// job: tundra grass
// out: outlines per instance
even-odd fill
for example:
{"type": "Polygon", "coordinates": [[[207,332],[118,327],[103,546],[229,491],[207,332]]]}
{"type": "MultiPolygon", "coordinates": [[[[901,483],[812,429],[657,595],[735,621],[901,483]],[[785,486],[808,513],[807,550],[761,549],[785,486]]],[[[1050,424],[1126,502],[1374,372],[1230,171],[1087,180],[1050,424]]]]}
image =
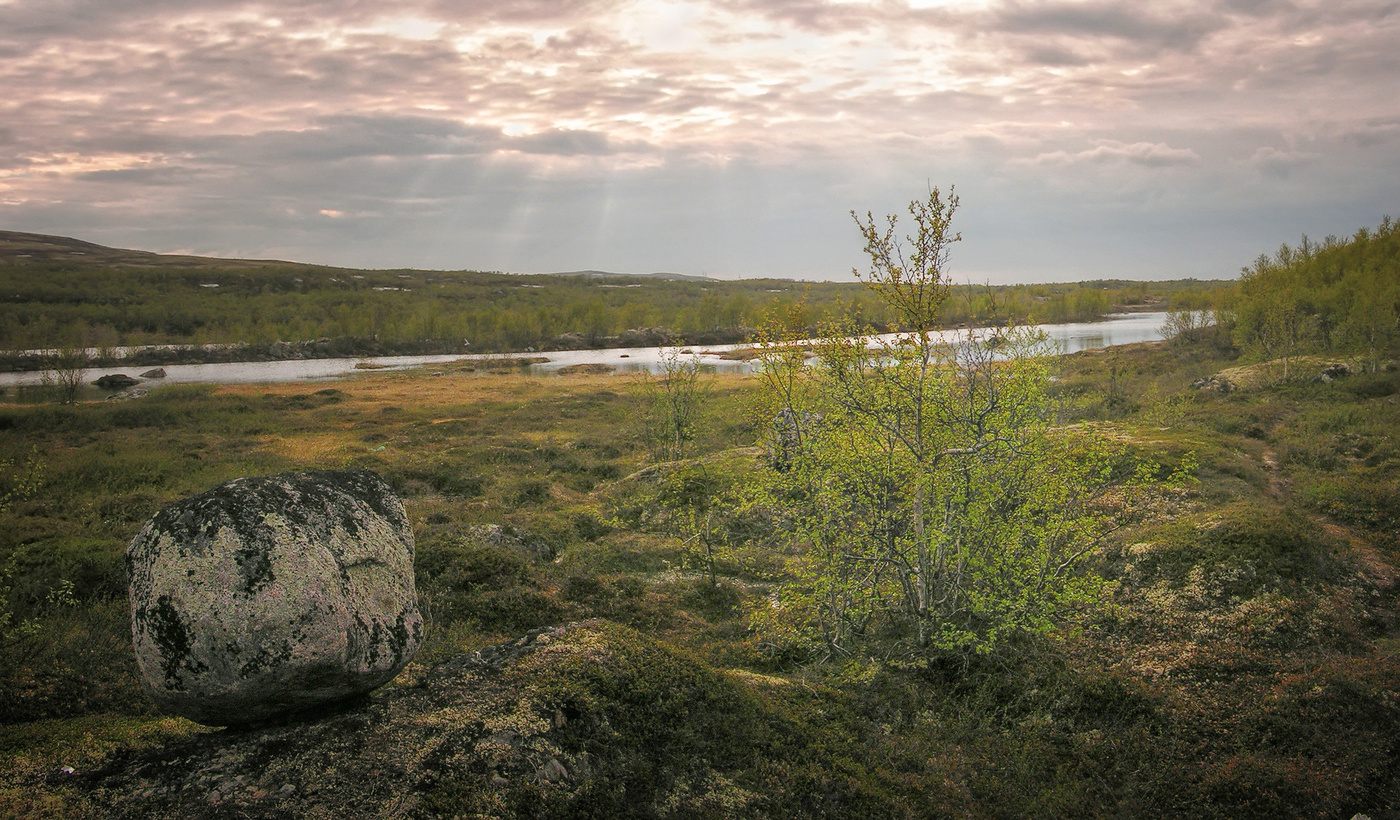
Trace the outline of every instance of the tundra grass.
{"type": "MultiPolygon", "coordinates": [[[[906,816],[1051,817],[1396,816],[1400,790],[1392,760],[1400,741],[1400,610],[1396,590],[1400,408],[1393,373],[1350,382],[1269,386],[1224,395],[1190,389],[1191,382],[1235,364],[1228,349],[1158,344],[1064,357],[1057,383],[1062,424],[1094,423],[1167,467],[1195,460],[1194,482],[1139,513],[1094,559],[1110,591],[1049,639],[989,658],[937,657],[921,664],[889,664],[870,657],[817,667],[750,630],[744,617],[785,576],[780,524],[749,507],[716,524],[731,537],[722,556],[707,564],[684,539],[685,492],[742,492],[758,431],[743,411],[753,380],[710,376],[700,431],[686,459],[657,465],[642,432],[646,397],[630,377],[392,373],[319,384],[163,388],[136,402],[0,407],[0,458],[11,483],[25,464],[39,463],[43,484],[3,515],[0,561],[13,561],[4,601],[13,622],[37,625],[24,634],[9,630],[0,663],[0,796],[34,816],[62,816],[62,789],[35,784],[34,772],[86,744],[89,759],[191,730],[154,715],[137,688],[126,619],[122,551],[143,522],[162,505],[236,476],[348,465],[377,470],[403,495],[417,539],[417,574],[430,631],[422,662],[505,640],[544,624],[596,616],[630,626],[736,679],[769,681],[760,689],[774,714],[827,723],[826,741],[854,762],[841,775],[906,816]]],[[[673,710],[666,723],[686,723],[685,710],[673,710]]]]}

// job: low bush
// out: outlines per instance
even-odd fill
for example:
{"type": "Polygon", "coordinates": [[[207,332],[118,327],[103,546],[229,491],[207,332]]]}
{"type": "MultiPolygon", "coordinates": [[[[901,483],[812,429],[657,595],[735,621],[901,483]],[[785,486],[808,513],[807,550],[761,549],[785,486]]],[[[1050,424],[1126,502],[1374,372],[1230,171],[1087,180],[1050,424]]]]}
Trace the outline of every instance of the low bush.
{"type": "Polygon", "coordinates": [[[915,796],[913,785],[886,771],[873,752],[848,735],[851,719],[839,697],[828,691],[760,689],[707,668],[697,659],[620,626],[598,625],[595,651],[565,655],[567,663],[548,662],[537,653],[510,672],[547,711],[552,707],[562,725],[555,733],[564,751],[590,761],[590,774],[580,786],[560,796],[524,784],[506,783],[500,791],[484,793],[469,780],[449,780],[424,797],[427,809],[448,815],[488,810],[499,815],[555,818],[676,816],[685,817],[845,818],[939,816],[953,800],[936,785],[915,796]]]}
{"type": "MultiPolygon", "coordinates": [[[[1199,577],[1193,571],[1203,572],[1224,596],[1251,597],[1266,589],[1292,584],[1308,585],[1336,578],[1340,568],[1333,549],[1317,527],[1296,511],[1258,502],[1239,502],[1211,515],[1148,529],[1140,534],[1143,539],[1126,565],[1129,576],[1121,576],[1135,586],[1148,585],[1155,579],[1165,579],[1178,588],[1199,577]]],[[[1123,567],[1109,570],[1112,575],[1124,572],[1123,567]]]]}
{"type": "Polygon", "coordinates": [[[1298,497],[1303,504],[1341,522],[1364,527],[1380,533],[1400,533],[1400,488],[1394,481],[1368,480],[1344,476],[1320,475],[1311,477],[1297,487],[1298,497]]]}
{"type": "Polygon", "coordinates": [[[450,498],[475,498],[483,495],[488,485],[487,478],[468,471],[463,466],[447,463],[426,465],[420,464],[399,466],[387,472],[385,478],[397,492],[407,495],[414,495],[422,488],[450,498]]]}
{"type": "Polygon", "coordinates": [[[154,714],[154,708],[141,690],[131,642],[128,604],[124,597],[49,608],[36,613],[38,628],[0,650],[0,690],[6,694],[0,701],[0,724],[110,712],[124,714],[154,714]]]}
{"type": "Polygon", "coordinates": [[[1343,385],[1346,390],[1356,396],[1364,399],[1385,397],[1395,394],[1400,388],[1400,373],[1382,372],[1358,375],[1344,380],[1343,385]]]}
{"type": "Polygon", "coordinates": [[[531,479],[518,483],[511,496],[511,502],[517,506],[534,506],[542,504],[549,498],[551,485],[548,481],[531,479]]]}
{"type": "Polygon", "coordinates": [[[529,583],[532,577],[528,562],[524,557],[507,547],[484,544],[478,540],[457,535],[430,539],[424,538],[419,540],[415,557],[415,572],[421,584],[433,584],[446,589],[471,591],[483,587],[505,588],[529,583]]]}

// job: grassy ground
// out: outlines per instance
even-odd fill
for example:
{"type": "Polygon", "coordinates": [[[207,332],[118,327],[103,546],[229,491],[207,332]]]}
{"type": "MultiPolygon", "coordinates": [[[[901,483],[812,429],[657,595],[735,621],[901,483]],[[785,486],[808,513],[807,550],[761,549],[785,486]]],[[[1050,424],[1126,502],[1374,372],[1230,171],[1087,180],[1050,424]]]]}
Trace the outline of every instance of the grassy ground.
{"type": "Polygon", "coordinates": [[[656,465],[640,433],[645,402],[629,377],[446,373],[375,374],[330,384],[165,388],[130,403],[0,407],[0,454],[8,487],[37,458],[43,485],[4,514],[0,538],[11,618],[0,659],[0,814],[64,816],[63,793],[44,784],[57,767],[90,765],[120,748],[140,748],[203,730],[153,713],[138,689],[130,648],[122,557],[125,544],[160,505],[240,475],[355,465],[378,470],[403,494],[417,535],[417,577],[431,626],[423,662],[492,644],[547,624],[598,617],[641,631],[695,664],[750,683],[774,719],[821,725],[821,756],[876,815],[996,817],[1139,816],[1179,817],[1395,816],[1400,807],[1400,709],[1396,582],[1400,500],[1400,381],[1393,372],[1323,383],[1266,384],[1226,394],[1190,389],[1191,382],[1237,364],[1215,347],[1158,345],[1066,356],[1057,381],[1063,422],[1099,424],[1166,464],[1194,456],[1197,482],[1144,514],[1097,554],[1095,568],[1111,580],[1111,597],[1045,642],[982,661],[949,658],[914,667],[810,667],[751,633],[743,616],[782,575],[782,555],[769,547],[773,526],[758,511],[724,522],[735,544],[711,564],[662,510],[682,492],[726,492],[755,456],[744,400],[753,383],[741,377],[712,377],[692,460],[656,465]]]}

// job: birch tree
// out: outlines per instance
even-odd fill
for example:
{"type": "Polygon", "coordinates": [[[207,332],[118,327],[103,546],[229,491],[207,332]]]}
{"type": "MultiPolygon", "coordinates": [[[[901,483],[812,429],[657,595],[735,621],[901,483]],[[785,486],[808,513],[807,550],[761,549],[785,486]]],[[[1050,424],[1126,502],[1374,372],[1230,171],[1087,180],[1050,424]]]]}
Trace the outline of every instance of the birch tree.
{"type": "Polygon", "coordinates": [[[897,218],[855,217],[872,265],[855,273],[891,307],[906,332],[876,339],[850,323],[829,326],[814,343],[815,359],[804,359],[793,340],[770,339],[764,343],[762,415],[772,424],[767,488],[781,510],[797,554],[793,579],[757,617],[760,625],[819,646],[824,656],[840,656],[864,641],[882,641],[889,651],[925,652],[937,648],[987,651],[1023,632],[1045,632],[1065,609],[1093,594],[1095,580],[1079,572],[1081,561],[1113,525],[1104,505],[1104,491],[1121,476],[1104,445],[1085,430],[1052,430],[1048,355],[1054,348],[1031,327],[974,333],[962,343],[946,343],[935,331],[934,315],[949,292],[945,270],[950,246],[961,238],[950,227],[959,199],[933,188],[927,200],[909,204],[914,232],[900,239],[897,218]]]}

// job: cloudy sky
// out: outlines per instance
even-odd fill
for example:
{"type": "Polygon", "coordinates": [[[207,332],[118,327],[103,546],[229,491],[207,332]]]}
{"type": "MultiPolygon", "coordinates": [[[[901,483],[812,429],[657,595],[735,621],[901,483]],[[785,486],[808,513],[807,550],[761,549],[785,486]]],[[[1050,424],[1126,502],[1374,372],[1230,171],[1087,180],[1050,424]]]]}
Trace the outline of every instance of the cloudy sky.
{"type": "Polygon", "coordinates": [[[0,228],[67,235],[116,246],[369,267],[464,268],[532,272],[584,269],[823,279],[848,277],[861,252],[849,211],[892,212],[937,186],[955,185],[962,201],[951,274],[960,281],[1058,281],[1100,278],[1232,277],[1259,253],[1301,236],[1346,235],[1400,209],[1400,3],[1392,0],[589,0],[277,0],[0,0],[0,228]]]}

